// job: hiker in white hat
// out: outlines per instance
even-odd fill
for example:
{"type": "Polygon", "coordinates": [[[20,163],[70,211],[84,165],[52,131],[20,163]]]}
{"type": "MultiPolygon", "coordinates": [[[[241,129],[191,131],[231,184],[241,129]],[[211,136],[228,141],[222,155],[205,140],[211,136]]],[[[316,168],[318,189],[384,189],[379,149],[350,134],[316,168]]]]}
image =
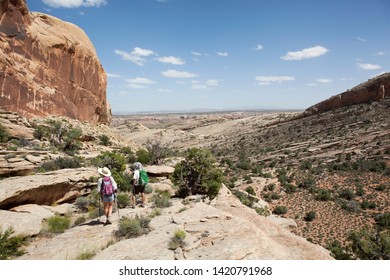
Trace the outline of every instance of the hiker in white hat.
{"type": "Polygon", "coordinates": [[[113,205],[115,198],[115,194],[117,190],[117,184],[114,179],[111,175],[111,171],[106,167],[102,167],[104,168],[98,168],[98,172],[104,177],[99,178],[98,183],[98,191],[101,195],[104,206],[104,211],[106,216],[106,220],[105,224],[111,224],[111,223],[110,219],[109,219],[113,209],[113,205]]]}

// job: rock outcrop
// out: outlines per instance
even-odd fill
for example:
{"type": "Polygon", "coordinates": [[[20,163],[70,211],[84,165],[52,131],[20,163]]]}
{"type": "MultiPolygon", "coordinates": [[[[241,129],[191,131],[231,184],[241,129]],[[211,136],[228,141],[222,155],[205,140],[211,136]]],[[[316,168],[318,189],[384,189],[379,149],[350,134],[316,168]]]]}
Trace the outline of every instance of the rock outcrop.
{"type": "Polygon", "coordinates": [[[29,12],[25,0],[0,0],[0,108],[9,111],[16,112],[27,118],[31,118],[35,116],[64,116],[94,123],[110,124],[111,118],[111,110],[106,97],[107,76],[100,63],[93,45],[83,30],[74,25],[51,16],[39,13],[29,12]]]}
{"type": "Polygon", "coordinates": [[[74,200],[78,197],[89,193],[92,188],[96,186],[96,182],[92,183],[88,180],[92,177],[97,175],[96,169],[92,168],[80,168],[78,169],[64,169],[46,173],[27,176],[6,178],[0,181],[0,209],[9,209],[20,205],[27,204],[50,205],[56,203],[62,203],[74,200]]]}
{"type": "Polygon", "coordinates": [[[305,117],[306,116],[313,115],[336,109],[356,104],[365,103],[383,100],[386,96],[390,96],[390,73],[385,73],[368,81],[357,86],[340,94],[333,96],[330,98],[312,106],[305,110],[301,116],[305,117]]]}

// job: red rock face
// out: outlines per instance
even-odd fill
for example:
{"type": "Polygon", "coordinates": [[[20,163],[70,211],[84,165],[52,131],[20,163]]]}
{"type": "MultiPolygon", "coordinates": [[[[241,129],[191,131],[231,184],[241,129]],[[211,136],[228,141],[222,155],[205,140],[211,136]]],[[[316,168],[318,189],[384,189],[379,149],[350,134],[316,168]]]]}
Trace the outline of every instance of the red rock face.
{"type": "Polygon", "coordinates": [[[383,100],[386,96],[390,96],[390,73],[386,73],[359,85],[352,89],[332,97],[317,104],[310,107],[304,111],[303,115],[306,116],[320,113],[351,105],[376,101],[383,100]]]}
{"type": "Polygon", "coordinates": [[[64,116],[94,123],[110,124],[111,120],[111,110],[106,98],[106,89],[107,79],[106,74],[100,63],[95,50],[87,36],[81,29],[74,25],[44,14],[29,12],[25,0],[0,0],[0,108],[17,113],[27,118],[52,115],[57,116],[64,116]]]}

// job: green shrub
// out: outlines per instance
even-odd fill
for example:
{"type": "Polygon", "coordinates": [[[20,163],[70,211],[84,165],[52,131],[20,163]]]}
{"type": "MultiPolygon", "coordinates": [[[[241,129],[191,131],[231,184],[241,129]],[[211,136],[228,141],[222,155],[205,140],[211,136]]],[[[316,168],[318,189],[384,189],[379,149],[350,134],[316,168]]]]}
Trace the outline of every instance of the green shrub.
{"type": "Polygon", "coordinates": [[[124,155],[127,161],[127,163],[133,163],[137,161],[137,158],[131,148],[132,147],[123,147],[120,149],[120,153],[124,155]]]}
{"type": "Polygon", "coordinates": [[[97,254],[94,252],[83,252],[85,253],[81,253],[76,259],[77,260],[90,260],[97,254]]]}
{"type": "Polygon", "coordinates": [[[247,193],[255,196],[256,194],[252,186],[248,186],[245,190],[247,193]]]}
{"type": "Polygon", "coordinates": [[[256,207],[254,208],[256,212],[256,213],[262,216],[265,216],[266,217],[270,215],[270,212],[268,208],[266,207],[256,207]]]}
{"type": "Polygon", "coordinates": [[[184,247],[186,244],[185,240],[186,236],[186,232],[185,231],[181,229],[177,229],[177,231],[176,229],[172,238],[171,238],[169,243],[168,246],[169,249],[174,250],[180,247],[184,247]]]}
{"type": "Polygon", "coordinates": [[[327,201],[332,199],[332,196],[329,190],[325,189],[321,189],[323,188],[319,189],[318,190],[318,191],[315,197],[316,200],[321,201],[327,201]]]}
{"type": "Polygon", "coordinates": [[[288,183],[286,183],[283,185],[284,187],[285,192],[289,194],[297,192],[296,191],[296,186],[292,184],[288,183]]]}
{"type": "Polygon", "coordinates": [[[286,214],[288,210],[286,206],[276,206],[273,211],[273,214],[281,215],[286,214]]]}
{"type": "Polygon", "coordinates": [[[116,198],[118,203],[119,208],[124,208],[130,205],[130,199],[128,194],[121,192],[123,193],[118,193],[116,198]]]}
{"type": "Polygon", "coordinates": [[[0,143],[7,143],[8,141],[11,137],[11,136],[7,129],[1,124],[0,125],[0,143]]]}
{"type": "Polygon", "coordinates": [[[375,209],[376,207],[376,206],[375,202],[371,202],[366,200],[363,200],[361,204],[361,208],[364,210],[369,209],[375,209]]]}
{"type": "Polygon", "coordinates": [[[215,166],[215,159],[209,150],[198,148],[193,148],[186,151],[186,155],[184,160],[176,165],[174,172],[172,175],[172,179],[175,185],[179,186],[178,195],[184,197],[197,194],[207,194],[212,199],[217,195],[223,181],[222,171],[215,166]]]}
{"type": "Polygon", "coordinates": [[[312,175],[309,175],[303,179],[302,182],[299,183],[298,186],[300,188],[308,189],[313,188],[316,186],[315,179],[312,175]]]}
{"type": "Polygon", "coordinates": [[[101,145],[105,146],[109,146],[113,143],[109,140],[111,139],[106,135],[100,135],[99,137],[100,143],[101,145]]]}
{"type": "Polygon", "coordinates": [[[141,149],[136,152],[137,160],[139,162],[143,164],[149,163],[151,161],[151,157],[150,153],[146,150],[145,149],[141,149]]]}
{"type": "Polygon", "coordinates": [[[352,255],[348,252],[346,250],[338,240],[331,240],[333,241],[328,241],[326,245],[326,249],[327,249],[331,252],[331,256],[337,260],[350,260],[352,259],[352,255]]]}
{"type": "Polygon", "coordinates": [[[160,192],[153,195],[152,200],[155,206],[155,207],[162,208],[170,207],[172,204],[171,200],[170,202],[170,197],[171,197],[168,191],[163,191],[165,192],[160,192]]]}
{"type": "Polygon", "coordinates": [[[307,213],[306,214],[304,218],[304,220],[309,222],[314,220],[316,217],[316,213],[315,211],[311,211],[307,213]]]}
{"type": "Polygon", "coordinates": [[[348,200],[352,200],[355,196],[354,192],[350,189],[346,188],[344,188],[340,190],[338,194],[340,198],[343,198],[348,200]]]}
{"type": "Polygon", "coordinates": [[[49,138],[50,136],[50,132],[48,127],[46,126],[41,125],[37,125],[34,129],[33,135],[35,139],[42,140],[44,138],[49,138]]]}
{"type": "Polygon", "coordinates": [[[13,228],[9,227],[3,233],[0,227],[0,260],[6,260],[10,259],[15,256],[20,256],[24,254],[25,253],[24,251],[20,249],[20,247],[26,244],[26,239],[22,236],[20,235],[12,236],[15,232],[13,228]]]}
{"type": "Polygon", "coordinates": [[[88,210],[88,207],[90,202],[88,198],[86,197],[78,197],[75,202],[75,205],[83,211],[88,210]]]}
{"type": "Polygon", "coordinates": [[[114,152],[107,151],[103,152],[98,156],[92,160],[92,164],[97,167],[108,167],[111,171],[111,173],[114,169],[118,172],[121,172],[125,170],[127,161],[125,157],[121,154],[117,152],[114,152]]]}
{"type": "Polygon", "coordinates": [[[77,226],[86,222],[86,220],[87,220],[85,216],[81,216],[79,217],[75,220],[74,225],[77,226]]]}
{"type": "Polygon", "coordinates": [[[70,218],[65,216],[54,216],[52,217],[51,217],[47,220],[48,224],[48,231],[54,233],[61,233],[63,232],[70,227],[70,218]]]}
{"type": "Polygon", "coordinates": [[[77,168],[81,167],[81,161],[79,158],[73,157],[59,157],[59,158],[52,160],[43,162],[40,166],[40,170],[44,171],[52,171],[69,168],[77,168]]]}
{"type": "Polygon", "coordinates": [[[139,236],[148,232],[148,227],[150,222],[150,218],[136,215],[134,218],[124,217],[122,217],[119,221],[118,226],[118,230],[115,234],[119,237],[129,238],[139,236]]]}

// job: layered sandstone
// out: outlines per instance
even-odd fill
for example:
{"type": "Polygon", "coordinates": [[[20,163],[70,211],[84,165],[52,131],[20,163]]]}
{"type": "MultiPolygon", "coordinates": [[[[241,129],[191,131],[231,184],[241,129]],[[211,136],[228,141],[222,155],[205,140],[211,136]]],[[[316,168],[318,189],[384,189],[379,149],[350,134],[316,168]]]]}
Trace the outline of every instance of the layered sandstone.
{"type": "Polygon", "coordinates": [[[72,24],[45,14],[29,12],[25,0],[0,0],[0,108],[18,113],[27,118],[31,118],[35,116],[64,116],[94,123],[110,124],[111,118],[111,111],[106,96],[107,75],[100,63],[93,45],[83,30],[72,24]]]}
{"type": "Polygon", "coordinates": [[[390,73],[385,73],[368,81],[357,86],[340,94],[334,96],[310,107],[304,111],[303,116],[313,115],[336,109],[357,104],[383,100],[386,96],[390,96],[390,73]]]}

